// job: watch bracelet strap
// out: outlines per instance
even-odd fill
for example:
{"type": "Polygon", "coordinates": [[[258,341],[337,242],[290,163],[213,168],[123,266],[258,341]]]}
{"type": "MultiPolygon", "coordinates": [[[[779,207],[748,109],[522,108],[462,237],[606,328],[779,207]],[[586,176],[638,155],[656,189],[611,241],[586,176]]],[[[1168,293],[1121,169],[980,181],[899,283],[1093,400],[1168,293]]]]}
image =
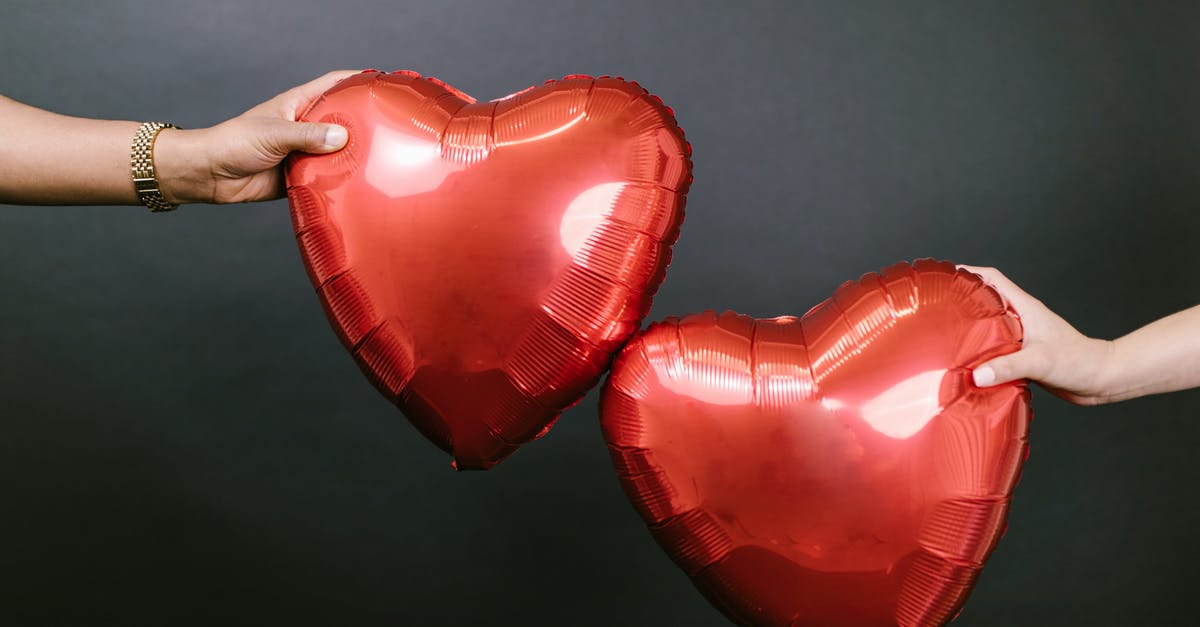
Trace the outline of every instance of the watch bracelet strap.
{"type": "Polygon", "coordinates": [[[139,127],[134,136],[131,149],[131,172],[135,189],[140,202],[154,212],[164,212],[173,210],[178,207],[169,203],[162,195],[154,167],[153,151],[155,142],[160,131],[167,128],[178,129],[176,125],[160,122],[146,122],[139,127]]]}

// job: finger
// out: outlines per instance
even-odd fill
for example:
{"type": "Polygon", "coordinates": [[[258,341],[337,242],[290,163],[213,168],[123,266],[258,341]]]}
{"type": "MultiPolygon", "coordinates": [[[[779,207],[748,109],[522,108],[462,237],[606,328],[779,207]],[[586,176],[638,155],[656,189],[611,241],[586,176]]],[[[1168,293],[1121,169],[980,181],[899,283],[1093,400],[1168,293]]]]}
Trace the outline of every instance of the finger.
{"type": "Polygon", "coordinates": [[[995,289],[999,294],[1019,312],[1040,302],[1017,285],[1001,272],[994,267],[980,267],[965,265],[957,265],[958,268],[977,274],[989,285],[995,289]]]}
{"type": "Polygon", "coordinates": [[[359,73],[357,70],[340,70],[330,72],[318,78],[296,87],[286,92],[295,105],[295,109],[299,110],[306,106],[340,81],[359,73]]]}
{"type": "Polygon", "coordinates": [[[301,151],[311,153],[328,153],[341,149],[347,141],[347,130],[343,127],[331,124],[290,122],[283,120],[273,120],[268,124],[264,124],[260,141],[276,157],[281,160],[288,154],[294,151],[301,151]]]}
{"type": "Polygon", "coordinates": [[[1014,353],[993,359],[975,368],[973,372],[973,379],[976,386],[981,387],[988,387],[1020,379],[1027,379],[1040,380],[1044,377],[1047,366],[1046,356],[1039,346],[1033,345],[1014,353]]]}
{"type": "Polygon", "coordinates": [[[299,113],[305,109],[322,94],[339,82],[361,72],[356,70],[339,70],[330,72],[318,78],[288,90],[272,99],[263,105],[279,113],[282,118],[289,120],[295,120],[299,113]]]}

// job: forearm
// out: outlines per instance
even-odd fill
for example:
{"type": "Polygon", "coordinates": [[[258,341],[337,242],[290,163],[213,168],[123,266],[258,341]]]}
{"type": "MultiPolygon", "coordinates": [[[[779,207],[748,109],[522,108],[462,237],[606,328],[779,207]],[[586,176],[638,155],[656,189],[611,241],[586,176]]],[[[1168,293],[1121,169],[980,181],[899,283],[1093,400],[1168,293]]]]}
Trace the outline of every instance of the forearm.
{"type": "MultiPolygon", "coordinates": [[[[0,202],[26,204],[138,204],[138,197],[133,187],[130,166],[131,143],[139,122],[84,119],[47,112],[0,96],[0,202]]],[[[168,129],[161,132],[155,146],[156,175],[169,202],[194,201],[199,194],[193,189],[203,177],[204,163],[188,149],[191,143],[184,132],[168,129]]]]}
{"type": "Polygon", "coordinates": [[[1105,387],[1112,395],[1104,400],[1111,402],[1152,394],[1168,392],[1200,386],[1200,306],[1196,306],[1163,318],[1114,341],[1105,387]]]}

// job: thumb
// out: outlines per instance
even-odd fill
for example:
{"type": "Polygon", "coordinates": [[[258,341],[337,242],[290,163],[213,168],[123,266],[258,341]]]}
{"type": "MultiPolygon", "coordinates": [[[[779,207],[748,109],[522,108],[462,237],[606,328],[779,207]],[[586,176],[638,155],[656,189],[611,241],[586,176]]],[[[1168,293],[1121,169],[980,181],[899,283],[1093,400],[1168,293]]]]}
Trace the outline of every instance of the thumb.
{"type": "Polygon", "coordinates": [[[982,364],[974,369],[973,378],[975,385],[979,387],[987,387],[1004,383],[1019,379],[1028,379],[1039,380],[1044,374],[1046,362],[1044,353],[1038,344],[1024,348],[1018,352],[996,358],[982,364]]]}
{"type": "Polygon", "coordinates": [[[346,145],[348,137],[346,129],[342,126],[330,124],[281,121],[270,126],[270,136],[266,144],[272,148],[281,152],[280,158],[293,151],[300,151],[317,154],[335,152],[346,145]]]}

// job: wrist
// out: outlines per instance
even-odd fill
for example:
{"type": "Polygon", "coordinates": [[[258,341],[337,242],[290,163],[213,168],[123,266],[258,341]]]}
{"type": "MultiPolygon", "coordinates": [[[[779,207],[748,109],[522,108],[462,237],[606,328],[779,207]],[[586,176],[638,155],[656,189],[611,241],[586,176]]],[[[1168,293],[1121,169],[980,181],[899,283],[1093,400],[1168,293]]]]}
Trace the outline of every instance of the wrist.
{"type": "Polygon", "coordinates": [[[1118,351],[1118,346],[1115,340],[1088,339],[1096,345],[1097,369],[1095,379],[1095,397],[1103,402],[1119,398],[1126,393],[1124,380],[1121,374],[1122,366],[1118,351]]]}
{"type": "Polygon", "coordinates": [[[213,195],[213,179],[207,152],[204,148],[204,130],[165,129],[159,133],[154,146],[155,173],[160,191],[166,200],[172,204],[211,202],[213,195]]]}

